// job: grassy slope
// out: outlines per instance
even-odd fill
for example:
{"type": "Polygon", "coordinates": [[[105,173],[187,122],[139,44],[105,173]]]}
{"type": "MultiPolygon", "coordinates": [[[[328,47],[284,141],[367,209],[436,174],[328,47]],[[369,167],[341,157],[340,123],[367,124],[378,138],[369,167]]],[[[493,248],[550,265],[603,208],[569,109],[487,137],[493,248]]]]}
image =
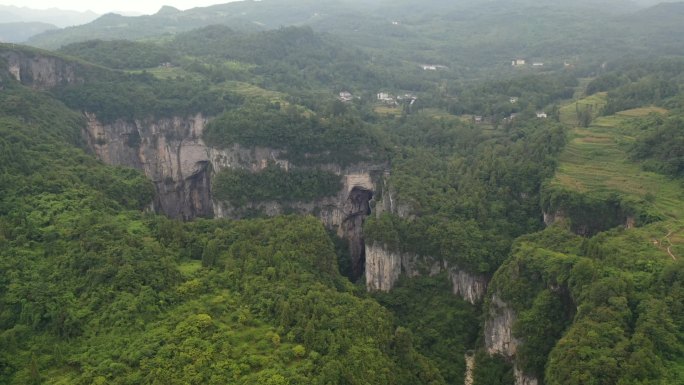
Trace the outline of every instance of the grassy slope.
{"type": "MultiPolygon", "coordinates": [[[[670,179],[663,175],[643,170],[638,163],[629,160],[627,152],[637,133],[629,123],[634,119],[653,113],[666,114],[666,110],[653,107],[645,107],[621,112],[615,115],[596,118],[588,128],[574,127],[570,130],[570,141],[560,157],[560,162],[555,176],[551,183],[583,193],[594,192],[617,192],[626,197],[647,200],[664,220],[632,231],[640,239],[640,243],[652,245],[652,249],[662,257],[671,258],[668,248],[672,254],[678,257],[684,257],[684,190],[680,181],[670,179]]],[[[561,108],[561,121],[571,126],[575,124],[576,108],[574,103],[561,108]]],[[[598,94],[579,100],[578,105],[593,105],[599,107],[605,104],[605,95],[598,94]]]]}

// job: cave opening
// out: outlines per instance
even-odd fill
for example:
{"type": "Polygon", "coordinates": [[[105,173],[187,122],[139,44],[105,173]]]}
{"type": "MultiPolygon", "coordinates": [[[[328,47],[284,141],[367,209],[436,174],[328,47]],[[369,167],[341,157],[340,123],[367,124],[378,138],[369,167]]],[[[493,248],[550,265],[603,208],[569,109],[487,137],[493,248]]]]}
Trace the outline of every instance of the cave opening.
{"type": "Polygon", "coordinates": [[[354,283],[363,275],[365,267],[365,243],[363,235],[363,225],[365,218],[371,215],[371,202],[374,194],[371,190],[360,187],[354,187],[350,192],[345,207],[345,218],[342,225],[343,237],[347,239],[349,249],[349,259],[350,265],[348,269],[348,276],[354,283]]]}

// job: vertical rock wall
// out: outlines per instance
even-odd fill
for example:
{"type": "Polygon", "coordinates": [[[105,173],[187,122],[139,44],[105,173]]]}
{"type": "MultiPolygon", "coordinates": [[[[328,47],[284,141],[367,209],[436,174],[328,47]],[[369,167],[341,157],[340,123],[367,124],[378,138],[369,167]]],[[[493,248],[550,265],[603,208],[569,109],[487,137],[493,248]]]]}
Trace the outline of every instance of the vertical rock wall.
{"type": "Polygon", "coordinates": [[[405,274],[409,277],[415,277],[424,275],[435,276],[445,270],[452,285],[452,293],[473,304],[479,302],[484,298],[487,288],[488,280],[486,276],[478,275],[467,272],[455,266],[449,266],[447,262],[430,257],[421,256],[411,253],[406,253],[391,251],[376,242],[366,246],[366,267],[365,272],[367,291],[383,291],[387,292],[393,289],[401,274],[405,274]]]}
{"type": "Polygon", "coordinates": [[[57,57],[36,53],[28,53],[23,51],[6,49],[0,52],[0,56],[7,62],[9,73],[19,82],[37,89],[48,89],[58,85],[69,84],[84,81],[81,77],[77,75],[79,65],[65,61],[57,57]]]}
{"type": "Polygon", "coordinates": [[[517,319],[515,311],[495,294],[494,294],[491,299],[487,316],[485,321],[484,330],[485,348],[490,355],[498,354],[502,356],[513,363],[515,380],[515,385],[538,385],[538,379],[532,376],[527,375],[520,369],[515,360],[518,347],[522,342],[513,336],[513,327],[517,319]]]}
{"type": "MultiPolygon", "coordinates": [[[[86,114],[88,123],[84,135],[89,146],[98,157],[106,163],[131,167],[142,170],[155,185],[156,193],[154,209],[171,217],[186,220],[198,217],[224,217],[239,218],[245,207],[235,208],[228,202],[215,201],[211,191],[211,179],[214,174],[224,169],[243,169],[256,172],[266,168],[271,161],[286,170],[292,167],[288,161],[282,158],[283,151],[261,147],[245,148],[238,145],[222,150],[209,147],[202,141],[202,134],[208,119],[200,115],[184,118],[177,117],[173,118],[129,121],[119,120],[109,124],[102,124],[94,114],[86,114]]],[[[339,174],[344,186],[336,196],[318,199],[312,202],[301,202],[290,204],[286,207],[280,202],[262,202],[250,205],[249,209],[258,209],[268,215],[279,215],[286,211],[318,216],[326,227],[336,232],[338,236],[348,240],[353,273],[356,278],[363,274],[365,255],[362,224],[371,211],[370,203],[376,187],[372,173],[382,173],[385,167],[381,165],[359,164],[346,167],[329,164],[321,166],[325,170],[339,174]]]]}
{"type": "Polygon", "coordinates": [[[209,150],[200,138],[206,121],[202,115],[186,118],[172,118],[156,120],[130,122],[119,120],[111,124],[103,125],[93,114],[86,114],[88,124],[84,133],[89,146],[100,159],[109,164],[127,166],[142,170],[155,186],[156,192],[154,208],[172,218],[187,219],[198,217],[211,217],[213,213],[213,206],[211,198],[211,162],[209,150]]]}

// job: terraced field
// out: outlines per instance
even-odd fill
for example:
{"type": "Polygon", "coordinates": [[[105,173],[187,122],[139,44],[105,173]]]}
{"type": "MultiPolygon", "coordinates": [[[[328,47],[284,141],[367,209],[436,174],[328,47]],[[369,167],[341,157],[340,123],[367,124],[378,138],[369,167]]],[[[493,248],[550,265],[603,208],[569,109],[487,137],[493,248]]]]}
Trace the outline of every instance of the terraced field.
{"type": "Polygon", "coordinates": [[[671,179],[663,175],[643,170],[640,164],[631,160],[628,155],[629,148],[639,134],[633,124],[635,120],[653,114],[667,114],[667,110],[654,107],[646,107],[624,111],[608,117],[597,117],[598,113],[605,103],[605,94],[598,94],[569,104],[561,109],[561,121],[570,127],[569,142],[560,157],[559,165],[551,184],[584,193],[610,193],[615,192],[632,201],[640,201],[664,220],[640,228],[627,231],[618,237],[620,242],[627,242],[642,254],[653,254],[648,251],[659,250],[658,256],[673,259],[684,258],[684,187],[681,181],[671,179]],[[588,128],[577,127],[577,111],[586,106],[592,106],[593,121],[588,128]]]}

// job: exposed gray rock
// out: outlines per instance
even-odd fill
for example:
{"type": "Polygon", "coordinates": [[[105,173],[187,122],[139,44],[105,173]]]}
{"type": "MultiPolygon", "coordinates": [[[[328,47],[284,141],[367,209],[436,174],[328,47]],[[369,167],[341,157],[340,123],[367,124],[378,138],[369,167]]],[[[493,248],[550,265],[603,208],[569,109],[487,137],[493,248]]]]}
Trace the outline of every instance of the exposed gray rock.
{"type": "Polygon", "coordinates": [[[476,275],[457,268],[448,268],[449,276],[452,282],[453,294],[461,297],[467,301],[473,304],[480,301],[484,298],[487,288],[488,281],[487,281],[486,277],[480,275],[476,275]]]}
{"type": "Polygon", "coordinates": [[[561,211],[558,211],[554,212],[543,212],[543,220],[546,226],[550,226],[558,222],[563,221],[567,218],[566,217],[565,213],[561,211]]]}
{"type": "Polygon", "coordinates": [[[524,374],[518,367],[519,366],[515,366],[514,369],[515,385],[538,385],[539,380],[535,377],[524,374]]]}
{"type": "Polygon", "coordinates": [[[0,57],[4,59],[7,63],[9,73],[17,80],[24,84],[37,89],[48,89],[60,85],[82,82],[84,80],[77,75],[77,64],[69,62],[53,56],[36,53],[28,53],[23,51],[5,50],[0,52],[0,57]]]}
{"type": "Polygon", "coordinates": [[[523,342],[513,336],[513,327],[517,319],[517,315],[511,307],[494,294],[491,299],[489,306],[489,311],[484,326],[485,348],[490,355],[498,354],[504,357],[509,361],[514,363],[515,385],[538,385],[538,378],[524,373],[519,367],[515,360],[518,347],[523,342]]]}
{"type": "Polygon", "coordinates": [[[348,240],[354,278],[361,276],[363,272],[365,247],[363,239],[362,223],[370,212],[374,192],[377,188],[375,180],[385,172],[386,166],[361,163],[346,167],[333,164],[322,165],[322,169],[338,174],[343,186],[336,196],[322,198],[309,202],[296,202],[285,205],[280,202],[267,202],[251,203],[244,207],[234,207],[231,203],[214,200],[211,190],[211,180],[214,174],[225,169],[241,169],[257,172],[273,163],[288,171],[292,166],[284,157],[284,151],[262,147],[246,148],[236,145],[226,149],[218,149],[207,146],[202,139],[202,134],[208,120],[200,114],[191,117],[141,120],[130,121],[118,120],[110,124],[102,124],[95,115],[86,113],[87,125],[84,134],[89,146],[100,159],[109,164],[126,166],[143,170],[147,177],[153,181],[157,192],[154,203],[154,209],[173,218],[190,219],[201,217],[239,218],[249,209],[256,209],[271,217],[287,212],[316,215],[328,229],[335,231],[337,235],[348,240]]]}
{"type": "Polygon", "coordinates": [[[142,170],[155,185],[156,193],[154,204],[154,209],[173,218],[188,219],[213,216],[213,204],[211,198],[211,174],[213,169],[209,150],[200,137],[207,120],[202,115],[186,118],[172,118],[129,122],[122,119],[106,125],[99,122],[94,114],[86,114],[87,124],[84,135],[89,146],[100,159],[109,164],[126,166],[142,170]]]}
{"type": "Polygon", "coordinates": [[[412,253],[408,253],[391,251],[386,247],[377,243],[366,245],[366,268],[365,273],[367,291],[382,291],[387,292],[393,289],[402,273],[410,277],[415,277],[424,275],[433,276],[446,271],[452,286],[452,293],[473,304],[481,301],[485,295],[488,281],[486,276],[474,274],[468,272],[455,266],[449,266],[446,262],[432,257],[420,256],[412,253]]]}
{"type": "Polygon", "coordinates": [[[485,347],[490,355],[498,354],[510,359],[515,356],[519,342],[513,335],[512,329],[517,317],[513,309],[495,295],[493,295],[489,307],[489,313],[484,326],[485,347]]]}

